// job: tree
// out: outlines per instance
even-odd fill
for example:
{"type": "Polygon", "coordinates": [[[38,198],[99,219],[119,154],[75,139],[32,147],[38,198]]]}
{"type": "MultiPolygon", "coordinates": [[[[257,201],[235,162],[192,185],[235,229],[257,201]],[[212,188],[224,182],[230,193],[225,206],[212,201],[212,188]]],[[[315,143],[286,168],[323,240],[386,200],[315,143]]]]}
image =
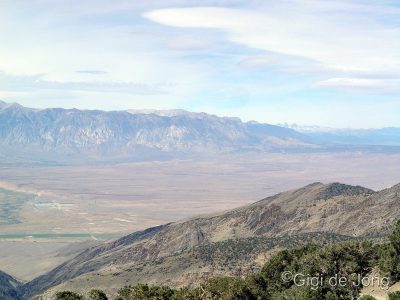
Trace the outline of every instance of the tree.
{"type": "Polygon", "coordinates": [[[176,291],[166,286],[150,286],[146,284],[138,284],[134,286],[128,286],[124,288],[119,291],[116,300],[145,300],[149,299],[166,300],[172,299],[176,291]]]}
{"type": "Polygon", "coordinates": [[[89,295],[89,299],[92,300],[108,300],[108,298],[104,292],[100,290],[99,290],[94,289],[90,291],[89,295]]]}
{"type": "Polygon", "coordinates": [[[209,279],[205,284],[200,287],[203,292],[202,298],[209,299],[234,300],[251,300],[259,298],[253,291],[251,287],[247,281],[241,278],[237,277],[217,277],[209,279]]]}
{"type": "Polygon", "coordinates": [[[391,235],[390,234],[390,239],[391,243],[395,249],[398,255],[400,255],[400,219],[396,224],[394,229],[391,235]]]}
{"type": "Polygon", "coordinates": [[[58,300],[82,300],[84,299],[83,296],[80,295],[76,293],[69,291],[64,291],[56,293],[55,299],[58,300]]]}
{"type": "Polygon", "coordinates": [[[360,297],[359,300],[376,300],[376,298],[372,296],[368,295],[364,295],[360,297]]]}
{"type": "Polygon", "coordinates": [[[388,294],[389,298],[389,300],[400,300],[400,291],[395,291],[397,292],[393,292],[388,294]]]}

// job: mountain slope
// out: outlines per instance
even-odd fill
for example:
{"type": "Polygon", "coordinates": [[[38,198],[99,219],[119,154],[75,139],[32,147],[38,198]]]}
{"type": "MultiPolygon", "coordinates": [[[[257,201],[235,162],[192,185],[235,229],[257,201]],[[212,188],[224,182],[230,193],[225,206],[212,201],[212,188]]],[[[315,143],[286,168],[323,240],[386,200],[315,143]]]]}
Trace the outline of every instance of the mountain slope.
{"type": "Polygon", "coordinates": [[[21,299],[18,294],[17,291],[18,287],[22,284],[21,283],[9,275],[1,271],[0,272],[0,299],[5,300],[16,300],[21,299]]]}
{"type": "Polygon", "coordinates": [[[383,235],[387,233],[391,224],[400,217],[400,185],[377,192],[358,186],[351,186],[338,183],[329,184],[315,183],[303,188],[282,193],[262,200],[256,203],[213,216],[204,216],[175,223],[168,224],[132,234],[114,242],[89,249],[45,275],[38,278],[23,287],[28,294],[43,291],[50,287],[80,276],[87,273],[99,274],[105,270],[113,270],[116,274],[128,264],[136,266],[140,263],[169,259],[174,256],[183,254],[203,246],[224,241],[260,237],[269,239],[289,236],[294,237],[304,234],[310,234],[318,232],[329,234],[359,237],[370,235],[383,235]]]}
{"type": "Polygon", "coordinates": [[[118,111],[107,112],[96,110],[58,109],[36,109],[26,108],[20,105],[0,102],[0,138],[1,152],[8,150],[7,154],[14,154],[16,149],[22,153],[28,148],[28,153],[55,153],[59,155],[84,155],[101,159],[130,158],[134,157],[142,159],[148,157],[160,158],[169,155],[177,156],[250,150],[265,151],[277,148],[281,149],[298,146],[303,147],[311,147],[304,136],[291,129],[266,124],[244,123],[237,118],[225,118],[203,113],[191,113],[187,112],[164,114],[118,111]]]}

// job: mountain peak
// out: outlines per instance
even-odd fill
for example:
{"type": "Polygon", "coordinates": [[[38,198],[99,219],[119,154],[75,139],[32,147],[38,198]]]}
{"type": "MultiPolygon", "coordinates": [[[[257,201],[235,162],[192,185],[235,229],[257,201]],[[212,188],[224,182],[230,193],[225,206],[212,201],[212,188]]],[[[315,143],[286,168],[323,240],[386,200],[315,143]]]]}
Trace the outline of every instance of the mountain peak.
{"type": "Polygon", "coordinates": [[[253,205],[264,206],[274,204],[284,207],[299,207],[312,205],[324,199],[330,199],[339,196],[369,196],[376,192],[372,190],[361,186],[354,186],[336,182],[325,184],[321,182],[315,182],[297,189],[291,190],[266,198],[254,203],[253,205]]]}
{"type": "Polygon", "coordinates": [[[0,100],[0,110],[6,109],[9,108],[17,108],[22,109],[20,108],[25,108],[24,106],[20,105],[21,104],[15,102],[11,103],[8,103],[0,100]]]}
{"type": "Polygon", "coordinates": [[[6,102],[0,100],[0,110],[2,110],[8,107],[10,104],[6,102]]]}
{"type": "Polygon", "coordinates": [[[319,197],[324,199],[327,198],[331,198],[337,196],[347,196],[366,195],[370,195],[375,193],[376,192],[372,190],[361,186],[356,186],[344,184],[342,183],[335,182],[333,183],[327,184],[323,190],[319,193],[319,197]]]}

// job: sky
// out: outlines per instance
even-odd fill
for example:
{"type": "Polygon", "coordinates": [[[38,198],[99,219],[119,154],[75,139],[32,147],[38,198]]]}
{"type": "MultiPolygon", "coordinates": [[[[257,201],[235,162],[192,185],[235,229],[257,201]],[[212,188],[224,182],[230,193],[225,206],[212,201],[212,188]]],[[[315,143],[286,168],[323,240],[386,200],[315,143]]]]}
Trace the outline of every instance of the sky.
{"type": "Polygon", "coordinates": [[[184,109],[192,111],[202,111],[219,115],[240,117],[245,121],[254,120],[273,124],[292,123],[347,128],[400,127],[400,1],[394,1],[263,0],[67,0],[0,0],[0,100],[20,103],[26,106],[39,108],[54,107],[113,110],[136,109],[184,109]]]}

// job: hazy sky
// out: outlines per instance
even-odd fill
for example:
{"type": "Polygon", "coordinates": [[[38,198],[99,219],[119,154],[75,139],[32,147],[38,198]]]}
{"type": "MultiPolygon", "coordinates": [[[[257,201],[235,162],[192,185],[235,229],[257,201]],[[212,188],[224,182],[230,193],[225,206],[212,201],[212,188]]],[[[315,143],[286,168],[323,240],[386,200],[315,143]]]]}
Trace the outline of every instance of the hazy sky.
{"type": "Polygon", "coordinates": [[[369,127],[400,126],[400,1],[335,1],[197,0],[0,0],[0,99],[34,107],[96,108],[110,110],[134,108],[179,108],[239,117],[243,119],[274,123],[284,122],[339,127],[369,127]]]}

